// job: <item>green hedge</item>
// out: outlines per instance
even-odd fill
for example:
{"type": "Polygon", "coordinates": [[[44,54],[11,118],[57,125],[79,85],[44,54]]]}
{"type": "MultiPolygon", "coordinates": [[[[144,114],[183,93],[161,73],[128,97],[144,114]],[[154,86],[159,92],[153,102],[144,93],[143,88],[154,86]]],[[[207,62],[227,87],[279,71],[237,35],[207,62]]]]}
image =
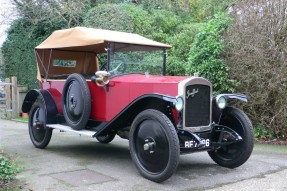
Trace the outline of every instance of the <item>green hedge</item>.
{"type": "Polygon", "coordinates": [[[198,33],[197,33],[193,42],[189,53],[189,67],[187,71],[188,76],[194,73],[198,73],[202,76],[210,80],[213,84],[213,90],[219,93],[222,92],[233,92],[238,83],[236,80],[230,79],[228,71],[230,71],[228,67],[225,63],[223,56],[224,45],[222,35],[228,26],[231,21],[223,14],[217,15],[200,28],[198,33]]]}
{"type": "Polygon", "coordinates": [[[13,23],[8,32],[8,39],[4,43],[2,49],[3,56],[4,60],[4,77],[18,76],[18,83],[22,85],[26,85],[30,88],[37,87],[36,72],[36,68],[34,52],[33,53],[34,48],[38,43],[37,39],[33,38],[33,36],[30,32],[30,27],[33,27],[24,20],[18,20],[13,23]]]}
{"type": "Polygon", "coordinates": [[[39,87],[39,83],[36,78],[37,74],[36,60],[34,52],[34,48],[56,29],[63,27],[63,23],[54,21],[53,25],[52,27],[50,22],[44,22],[34,25],[28,21],[24,19],[19,19],[14,21],[8,31],[8,38],[4,43],[2,47],[2,51],[4,63],[3,68],[3,74],[5,78],[13,76],[18,76],[18,83],[22,85],[27,85],[30,89],[39,87]]]}

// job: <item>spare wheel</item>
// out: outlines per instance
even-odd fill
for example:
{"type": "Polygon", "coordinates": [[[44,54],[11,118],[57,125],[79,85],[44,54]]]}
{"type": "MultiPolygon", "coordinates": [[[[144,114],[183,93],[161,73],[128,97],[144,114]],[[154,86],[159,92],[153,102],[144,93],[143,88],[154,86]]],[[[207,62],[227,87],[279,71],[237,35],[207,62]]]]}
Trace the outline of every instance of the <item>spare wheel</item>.
{"type": "Polygon", "coordinates": [[[71,74],[67,79],[64,86],[62,94],[62,105],[63,109],[64,117],[68,125],[72,127],[72,128],[76,130],[80,130],[85,128],[89,118],[91,110],[91,97],[89,88],[85,79],[82,75],[78,74],[71,74]]]}

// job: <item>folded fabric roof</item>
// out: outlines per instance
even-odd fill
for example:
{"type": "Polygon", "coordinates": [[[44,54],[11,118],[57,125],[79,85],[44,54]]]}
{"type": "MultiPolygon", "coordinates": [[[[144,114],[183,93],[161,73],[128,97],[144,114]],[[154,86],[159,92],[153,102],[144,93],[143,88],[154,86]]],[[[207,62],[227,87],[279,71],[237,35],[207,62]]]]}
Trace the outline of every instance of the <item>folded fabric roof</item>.
{"type": "MultiPolygon", "coordinates": [[[[153,47],[153,49],[157,49],[166,48],[168,49],[172,47],[169,45],[157,42],[144,37],[137,34],[122,32],[91,28],[81,27],[77,27],[68,29],[58,30],[52,33],[48,38],[34,49],[55,49],[70,50],[91,51],[97,53],[101,53],[105,51],[104,48],[107,47],[103,44],[110,43],[129,44],[136,45],[153,47]]],[[[137,46],[129,46],[130,48],[126,50],[135,50],[137,46]]]]}

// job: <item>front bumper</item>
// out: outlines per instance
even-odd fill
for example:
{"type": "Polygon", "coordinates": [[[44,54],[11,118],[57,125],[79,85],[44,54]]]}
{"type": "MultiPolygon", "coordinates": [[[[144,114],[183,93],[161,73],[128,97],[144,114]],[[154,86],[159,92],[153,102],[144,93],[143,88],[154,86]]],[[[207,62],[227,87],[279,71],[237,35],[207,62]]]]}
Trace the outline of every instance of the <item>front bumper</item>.
{"type": "Polygon", "coordinates": [[[195,152],[216,150],[229,145],[237,143],[241,141],[243,141],[242,137],[236,132],[230,128],[225,126],[214,124],[212,124],[211,129],[211,131],[197,132],[198,133],[191,132],[187,130],[178,130],[178,136],[180,144],[180,148],[181,154],[195,152]]]}

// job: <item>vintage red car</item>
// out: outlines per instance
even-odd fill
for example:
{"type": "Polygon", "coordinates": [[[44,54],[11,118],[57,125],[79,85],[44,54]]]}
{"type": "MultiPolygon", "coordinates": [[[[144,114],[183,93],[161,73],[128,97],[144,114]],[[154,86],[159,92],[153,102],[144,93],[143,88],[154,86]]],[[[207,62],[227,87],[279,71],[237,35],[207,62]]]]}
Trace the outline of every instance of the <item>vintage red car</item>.
{"type": "Polygon", "coordinates": [[[252,153],[254,141],[252,124],[244,112],[239,109],[227,105],[228,100],[232,99],[247,102],[246,96],[238,94],[227,94],[213,95],[212,85],[208,80],[198,76],[166,76],[166,67],[167,51],[171,46],[154,41],[135,34],[105,30],[80,27],[56,31],[38,46],[35,49],[38,72],[38,79],[42,88],[29,91],[26,96],[22,108],[23,112],[29,112],[29,132],[32,143],[38,148],[44,148],[49,144],[53,129],[59,129],[93,137],[102,143],[110,143],[116,135],[129,140],[129,147],[132,159],[141,175],[150,180],[160,182],[169,178],[176,171],[180,153],[190,153],[200,151],[206,151],[215,162],[224,167],[235,168],[245,163],[252,153]]]}

